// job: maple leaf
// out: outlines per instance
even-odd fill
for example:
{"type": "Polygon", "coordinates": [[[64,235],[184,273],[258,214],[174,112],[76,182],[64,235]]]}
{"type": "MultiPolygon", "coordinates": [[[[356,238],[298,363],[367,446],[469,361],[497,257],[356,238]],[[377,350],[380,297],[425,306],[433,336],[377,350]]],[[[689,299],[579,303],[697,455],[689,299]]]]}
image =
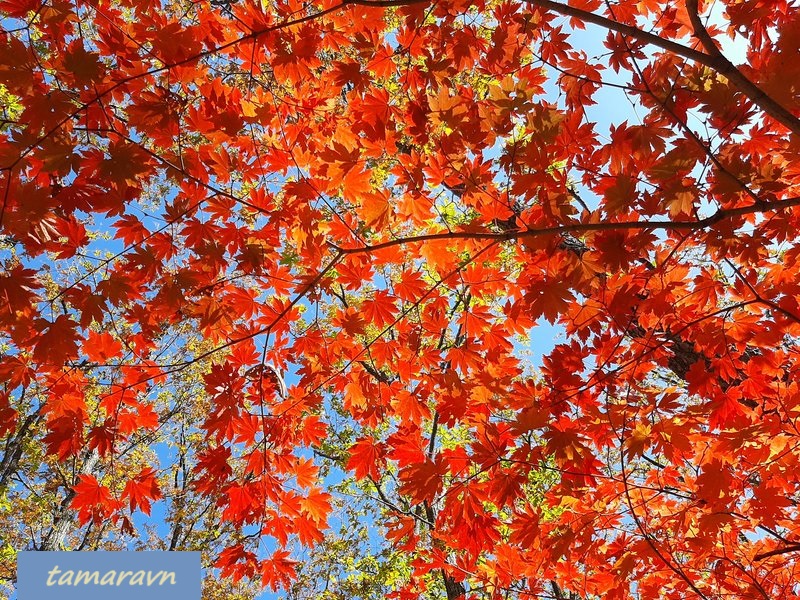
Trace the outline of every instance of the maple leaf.
{"type": "Polygon", "coordinates": [[[346,469],[354,471],[356,479],[360,480],[366,477],[370,477],[373,479],[380,479],[380,474],[385,463],[384,457],[385,453],[385,449],[383,445],[375,442],[373,438],[366,437],[357,441],[349,450],[350,457],[347,462],[346,469]]]}
{"type": "Polygon", "coordinates": [[[301,431],[301,437],[303,445],[308,446],[316,446],[323,440],[324,440],[327,434],[327,424],[315,415],[310,415],[304,419],[301,431]]]}
{"type": "Polygon", "coordinates": [[[9,405],[9,398],[5,395],[0,395],[0,436],[4,436],[16,429],[17,418],[18,414],[16,410],[9,405]]]}
{"type": "Polygon", "coordinates": [[[401,493],[408,496],[414,504],[433,501],[443,485],[443,478],[446,472],[445,464],[441,461],[424,460],[426,461],[407,466],[399,472],[400,488],[401,493]]]}
{"type": "Polygon", "coordinates": [[[102,65],[99,60],[100,56],[98,53],[88,52],[84,47],[82,40],[74,40],[70,45],[64,59],[64,68],[75,76],[76,81],[82,84],[88,84],[101,78],[103,72],[102,65]]]}
{"type": "Polygon", "coordinates": [[[367,400],[362,387],[358,381],[351,381],[346,384],[345,391],[346,396],[345,400],[345,404],[348,409],[354,412],[365,409],[367,406],[367,400]]]}
{"type": "Polygon", "coordinates": [[[113,452],[117,431],[113,426],[107,425],[92,427],[87,435],[88,444],[91,449],[96,449],[101,456],[105,456],[113,452]]]}
{"type": "MultiPolygon", "coordinates": [[[[392,208],[388,194],[384,193],[373,193],[369,179],[369,173],[366,172],[360,176],[359,182],[363,182],[362,189],[358,195],[361,202],[361,215],[364,221],[367,226],[376,229],[382,228],[385,224],[389,217],[389,213],[392,208]]],[[[353,178],[349,175],[344,179],[346,188],[349,192],[353,192],[357,188],[353,184],[353,178]]]]}
{"type": "Polygon", "coordinates": [[[425,461],[426,457],[426,449],[423,442],[420,438],[416,429],[412,427],[407,427],[399,430],[395,433],[387,438],[387,450],[389,458],[396,461],[400,467],[403,467],[425,461]]]}
{"type": "Polygon", "coordinates": [[[431,412],[427,405],[414,395],[402,389],[397,395],[396,400],[393,405],[403,424],[409,423],[415,425],[421,424],[422,420],[431,416],[431,412]]]}
{"type": "Polygon", "coordinates": [[[316,523],[324,523],[327,519],[327,517],[331,510],[330,500],[331,496],[327,493],[318,488],[312,488],[305,497],[301,498],[300,503],[303,513],[316,523]]]}
{"type": "Polygon", "coordinates": [[[56,454],[62,461],[79,453],[84,443],[83,437],[84,415],[81,411],[69,411],[47,423],[49,432],[44,436],[43,441],[47,448],[47,453],[56,454]]]}
{"type": "Polygon", "coordinates": [[[35,0],[3,0],[0,3],[0,7],[9,17],[16,18],[24,18],[29,12],[34,11],[39,7],[36,4],[35,0]]]}
{"type": "Polygon", "coordinates": [[[135,244],[141,242],[149,236],[149,232],[142,224],[139,219],[132,215],[123,215],[120,219],[114,222],[113,226],[115,230],[115,238],[122,239],[126,246],[130,246],[135,244]]]}
{"type": "Polygon", "coordinates": [[[121,496],[121,500],[129,499],[131,512],[138,508],[142,510],[145,514],[150,515],[151,507],[151,501],[161,498],[162,494],[157,481],[155,469],[150,468],[146,468],[141,470],[138,474],[127,482],[121,496]]]}
{"type": "Polygon", "coordinates": [[[726,498],[729,489],[728,470],[720,460],[715,459],[704,465],[702,472],[697,478],[698,497],[706,504],[717,505],[726,498]]]}
{"type": "Polygon", "coordinates": [[[633,428],[625,442],[629,453],[632,456],[642,455],[650,440],[651,429],[648,425],[639,423],[633,428]]]}
{"type": "Polygon", "coordinates": [[[531,308],[533,315],[538,316],[543,316],[551,323],[555,323],[558,319],[562,312],[564,312],[572,299],[573,295],[569,287],[566,283],[558,281],[550,281],[546,282],[541,282],[532,287],[525,297],[531,308]]]}
{"type": "Polygon", "coordinates": [[[256,500],[249,485],[243,485],[233,484],[226,491],[226,507],[223,513],[223,518],[227,519],[239,525],[248,520],[256,503],[256,500]]]}
{"type": "Polygon", "coordinates": [[[264,587],[269,586],[274,592],[280,587],[287,587],[296,576],[296,566],[300,563],[289,558],[291,553],[284,550],[276,550],[271,557],[263,561],[261,569],[262,579],[262,584],[264,587]]]}
{"type": "Polygon", "coordinates": [[[21,264],[16,266],[0,275],[0,297],[3,301],[3,311],[9,310],[12,314],[17,311],[22,311],[33,302],[36,300],[37,296],[34,290],[41,288],[41,284],[37,279],[35,270],[23,268],[21,264]]]}
{"type": "Polygon", "coordinates": [[[108,333],[104,332],[99,334],[93,331],[88,334],[83,348],[90,360],[98,362],[104,362],[108,359],[118,356],[123,347],[121,343],[108,333]]]}
{"type": "Polygon", "coordinates": [[[297,484],[301,487],[306,488],[311,488],[317,481],[317,477],[319,472],[319,468],[314,463],[312,459],[298,459],[293,469],[297,484]]]}
{"type": "Polygon", "coordinates": [[[341,329],[350,335],[357,335],[363,333],[366,325],[366,322],[361,314],[353,307],[348,307],[345,311],[341,312],[334,321],[341,329]]]}
{"type": "Polygon", "coordinates": [[[108,155],[98,161],[97,174],[102,178],[113,183],[123,184],[127,186],[136,186],[138,176],[146,172],[150,165],[150,156],[138,146],[128,142],[116,141],[111,144],[108,151],[108,155]]]}
{"type": "Polygon", "coordinates": [[[95,476],[84,474],[79,476],[79,482],[73,488],[75,494],[71,501],[70,506],[78,510],[78,517],[81,524],[86,524],[91,520],[97,525],[118,507],[119,503],[113,496],[109,488],[101,484],[95,476]]]}
{"type": "Polygon", "coordinates": [[[35,375],[35,372],[30,363],[25,357],[19,356],[7,356],[0,359],[0,379],[10,384],[14,388],[20,386],[27,387],[35,375]]]}
{"type": "Polygon", "coordinates": [[[305,517],[299,517],[295,523],[295,527],[300,543],[309,548],[312,548],[322,542],[325,538],[323,531],[319,525],[312,519],[305,517]]]}
{"type": "Polygon", "coordinates": [[[37,320],[37,328],[41,332],[36,339],[33,355],[34,359],[41,363],[46,363],[52,366],[58,366],[63,364],[69,359],[77,356],[79,335],[77,331],[77,323],[65,315],[61,315],[52,322],[42,319],[37,320]]]}
{"type": "Polygon", "coordinates": [[[415,271],[406,271],[403,275],[400,280],[395,286],[395,292],[398,297],[404,300],[411,301],[417,301],[427,291],[428,287],[424,281],[421,274],[415,271]]]}
{"type": "Polygon", "coordinates": [[[230,547],[223,549],[214,564],[214,566],[220,569],[222,577],[231,577],[235,583],[246,577],[252,578],[255,574],[257,569],[258,560],[255,554],[245,549],[243,544],[237,544],[230,547]]]}
{"type": "Polygon", "coordinates": [[[362,313],[369,322],[375,323],[377,327],[383,327],[393,321],[397,312],[395,301],[386,290],[379,290],[374,294],[372,298],[365,301],[362,306],[362,313]]]}

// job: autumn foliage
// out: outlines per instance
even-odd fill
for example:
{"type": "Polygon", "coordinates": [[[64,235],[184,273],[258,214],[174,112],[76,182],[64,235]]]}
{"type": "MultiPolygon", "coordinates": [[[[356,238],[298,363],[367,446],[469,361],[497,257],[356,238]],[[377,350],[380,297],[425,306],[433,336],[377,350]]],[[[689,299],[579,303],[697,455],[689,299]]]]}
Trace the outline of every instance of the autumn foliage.
{"type": "Polygon", "coordinates": [[[0,578],[13,582],[13,549],[165,548],[203,550],[209,577],[206,598],[233,597],[230,586],[253,582],[300,597],[639,599],[800,599],[800,207],[800,23],[796,4],[783,0],[572,0],[210,0],[0,0],[0,541],[0,578]],[[381,549],[367,587],[326,596],[304,557],[343,551],[334,522],[352,530],[370,526],[369,541],[381,549]]]}

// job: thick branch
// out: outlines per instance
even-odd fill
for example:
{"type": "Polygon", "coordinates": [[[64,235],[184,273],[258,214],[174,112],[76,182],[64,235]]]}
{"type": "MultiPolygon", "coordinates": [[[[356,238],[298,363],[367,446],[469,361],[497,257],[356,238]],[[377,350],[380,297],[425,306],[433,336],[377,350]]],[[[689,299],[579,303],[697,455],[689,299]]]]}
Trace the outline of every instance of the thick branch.
{"type": "MultiPolygon", "coordinates": [[[[73,524],[73,513],[68,510],[71,502],[75,495],[74,490],[69,490],[60,504],[52,526],[42,542],[40,550],[45,551],[55,551],[63,549],[64,540],[73,524]]],[[[90,452],[80,470],[80,474],[91,474],[97,466],[100,457],[96,449],[90,452]]]]}
{"type": "Polygon", "coordinates": [[[687,0],[686,5],[695,36],[699,40],[714,63],[713,68],[728,79],[755,104],[771,117],[786,127],[796,135],[800,135],[800,119],[794,115],[747,78],[735,65],[726,58],[704,26],[699,15],[698,0],[687,0]]]}
{"type": "Polygon", "coordinates": [[[31,428],[41,419],[41,413],[37,410],[36,412],[26,417],[18,431],[13,436],[9,435],[6,445],[5,451],[0,462],[0,493],[5,489],[11,476],[15,474],[18,468],[23,452],[23,446],[26,438],[32,430],[31,428]]]}
{"type": "Polygon", "coordinates": [[[578,223],[524,230],[514,230],[497,233],[488,231],[482,232],[466,232],[452,231],[401,238],[364,246],[351,248],[342,248],[328,243],[342,255],[369,253],[396,246],[422,242],[448,240],[491,240],[497,242],[546,236],[571,234],[598,231],[643,230],[701,230],[712,226],[725,219],[734,217],[779,210],[800,205],[800,196],[772,202],[759,201],[743,207],[727,209],[720,209],[708,217],[692,221],[630,221],[614,222],[608,221],[593,223],[578,223]]]}
{"type": "Polygon", "coordinates": [[[584,22],[594,24],[609,30],[617,32],[635,39],[646,44],[657,46],[667,51],[712,68],[716,68],[716,63],[712,57],[702,52],[632,26],[621,23],[594,13],[549,0],[522,0],[528,4],[542,8],[566,16],[572,17],[584,22]]]}
{"type": "Polygon", "coordinates": [[[754,561],[759,561],[774,556],[794,552],[800,552],[800,544],[795,544],[785,547],[776,549],[769,552],[758,554],[754,556],[754,561]]]}
{"type": "Polygon", "coordinates": [[[724,56],[702,24],[698,14],[697,0],[687,0],[687,7],[695,34],[708,53],[702,52],[632,26],[621,23],[594,13],[549,0],[522,0],[528,4],[539,7],[620,33],[643,43],[655,46],[708,67],[729,79],[735,86],[763,111],[795,134],[800,136],[800,120],[743,75],[740,70],[724,56]]]}

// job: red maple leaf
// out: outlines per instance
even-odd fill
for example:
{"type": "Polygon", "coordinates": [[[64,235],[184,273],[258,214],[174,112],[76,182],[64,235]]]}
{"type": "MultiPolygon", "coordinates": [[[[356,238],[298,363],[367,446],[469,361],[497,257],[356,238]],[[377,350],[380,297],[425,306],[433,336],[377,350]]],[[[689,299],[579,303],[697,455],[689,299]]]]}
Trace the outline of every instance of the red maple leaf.
{"type": "Polygon", "coordinates": [[[350,456],[347,463],[346,468],[354,471],[356,479],[359,480],[369,476],[373,479],[380,479],[380,475],[385,465],[385,445],[381,443],[377,443],[374,438],[366,437],[357,441],[349,450],[350,456]]]}
{"type": "Polygon", "coordinates": [[[424,462],[413,464],[404,468],[399,472],[400,492],[409,497],[413,503],[432,502],[444,484],[443,478],[446,473],[446,466],[443,461],[424,460],[424,462]]]}
{"type": "Polygon", "coordinates": [[[119,508],[120,504],[113,496],[109,488],[101,484],[95,476],[84,474],[79,476],[79,483],[73,487],[74,494],[70,506],[78,510],[78,517],[81,524],[86,524],[91,520],[97,525],[119,508]]]}
{"type": "Polygon", "coordinates": [[[127,482],[121,496],[121,500],[129,499],[131,512],[138,508],[142,510],[145,514],[150,515],[151,507],[151,501],[159,499],[162,495],[156,477],[156,471],[151,468],[145,468],[127,482]]]}
{"type": "Polygon", "coordinates": [[[77,323],[65,315],[60,315],[52,322],[42,319],[37,320],[36,325],[40,332],[34,339],[34,345],[33,357],[41,364],[46,364],[50,366],[61,366],[69,359],[77,357],[79,335],[77,331],[77,323]]]}

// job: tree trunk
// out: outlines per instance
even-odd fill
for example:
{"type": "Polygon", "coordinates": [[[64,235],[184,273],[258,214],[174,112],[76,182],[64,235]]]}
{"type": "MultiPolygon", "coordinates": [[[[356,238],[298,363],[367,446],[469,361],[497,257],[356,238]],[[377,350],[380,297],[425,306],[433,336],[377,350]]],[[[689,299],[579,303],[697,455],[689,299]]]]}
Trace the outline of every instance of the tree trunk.
{"type": "MultiPolygon", "coordinates": [[[[54,518],[53,524],[50,530],[44,537],[38,550],[45,551],[55,551],[64,549],[64,541],[74,523],[74,516],[69,509],[70,503],[75,494],[73,490],[69,490],[62,501],[54,518]]],[[[99,455],[97,450],[93,450],[87,457],[79,473],[85,475],[91,474],[96,467],[99,461],[99,455]]]]}

